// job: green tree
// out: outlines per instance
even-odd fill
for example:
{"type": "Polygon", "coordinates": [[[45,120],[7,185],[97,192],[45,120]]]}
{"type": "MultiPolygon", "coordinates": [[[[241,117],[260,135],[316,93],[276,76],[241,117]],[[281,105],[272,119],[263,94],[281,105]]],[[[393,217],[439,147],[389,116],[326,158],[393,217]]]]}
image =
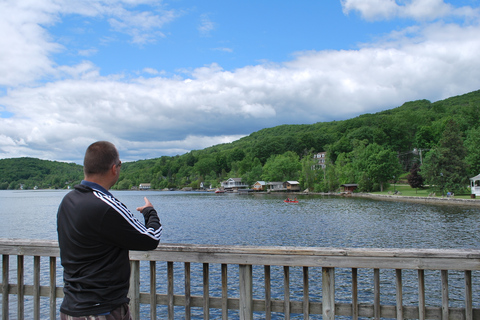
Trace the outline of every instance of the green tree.
{"type": "Polygon", "coordinates": [[[472,177],[480,174],[480,127],[472,129],[467,132],[467,137],[464,144],[467,150],[467,154],[465,159],[469,167],[469,176],[472,177]]]}
{"type": "Polygon", "coordinates": [[[279,181],[294,180],[298,179],[301,168],[299,157],[296,153],[289,151],[279,155],[274,155],[269,158],[268,159],[263,168],[263,180],[268,181],[279,181]]]}
{"type": "Polygon", "coordinates": [[[324,172],[323,168],[316,168],[317,161],[314,158],[312,153],[311,152],[301,160],[301,175],[299,181],[303,188],[307,188],[313,191],[315,182],[317,181],[317,177],[320,173],[322,176],[324,172]]]}
{"type": "Polygon", "coordinates": [[[355,161],[362,161],[366,167],[366,175],[364,176],[367,180],[370,179],[374,183],[378,184],[380,191],[384,191],[385,184],[395,176],[398,176],[401,170],[396,153],[377,144],[373,143],[366,147],[362,157],[360,157],[355,161]]]}
{"type": "Polygon", "coordinates": [[[449,120],[446,125],[442,137],[439,142],[437,147],[431,150],[427,153],[422,170],[426,180],[433,188],[443,193],[447,191],[459,192],[465,189],[468,184],[468,164],[465,159],[467,152],[462,139],[461,134],[455,121],[449,120]]]}

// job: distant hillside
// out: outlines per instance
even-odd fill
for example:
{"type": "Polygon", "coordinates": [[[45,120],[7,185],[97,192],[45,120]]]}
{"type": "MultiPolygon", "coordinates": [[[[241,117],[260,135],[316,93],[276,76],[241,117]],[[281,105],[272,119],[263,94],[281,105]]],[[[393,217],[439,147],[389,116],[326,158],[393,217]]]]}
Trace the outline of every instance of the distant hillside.
{"type": "Polygon", "coordinates": [[[0,159],[0,189],[32,189],[36,187],[41,189],[56,188],[65,188],[70,185],[80,182],[83,177],[83,167],[77,164],[43,160],[25,157],[23,158],[0,159]]]}
{"type": "MultiPolygon", "coordinates": [[[[427,100],[422,100],[407,102],[400,107],[372,114],[365,114],[348,120],[316,123],[311,125],[284,125],[263,129],[231,143],[217,145],[201,150],[194,150],[183,155],[151,159],[124,163],[119,181],[115,187],[121,189],[129,189],[142,183],[150,183],[155,189],[188,187],[199,188],[201,181],[207,186],[217,187],[221,181],[231,177],[240,177],[250,184],[258,180],[288,179],[301,181],[302,186],[324,191],[335,190],[340,183],[357,182],[362,179],[369,180],[367,167],[353,161],[360,156],[359,152],[371,152],[371,156],[389,153],[395,153],[399,166],[398,173],[389,172],[391,176],[407,173],[415,162],[421,162],[420,153],[412,150],[423,150],[423,158],[429,150],[438,147],[448,120],[453,120],[461,134],[463,141],[472,144],[480,126],[480,90],[433,103],[427,100]],[[312,155],[323,151],[327,152],[330,170],[320,173],[311,174],[312,155]],[[295,164],[287,168],[287,163],[295,164]]],[[[36,185],[40,187],[62,187],[82,177],[81,166],[26,158],[0,160],[0,184],[2,188],[17,188],[20,183],[29,188],[36,185]]],[[[480,172],[480,165],[470,160],[469,173],[475,175],[480,172]]],[[[378,184],[368,188],[378,188],[378,184]]]]}

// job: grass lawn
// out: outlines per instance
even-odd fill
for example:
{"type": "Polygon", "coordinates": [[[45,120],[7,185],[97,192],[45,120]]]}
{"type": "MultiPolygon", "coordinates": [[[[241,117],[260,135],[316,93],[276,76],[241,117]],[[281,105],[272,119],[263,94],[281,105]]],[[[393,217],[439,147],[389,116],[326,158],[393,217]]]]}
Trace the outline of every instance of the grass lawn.
{"type": "MultiPolygon", "coordinates": [[[[399,196],[411,196],[428,197],[433,191],[430,189],[419,189],[417,190],[412,188],[407,184],[399,184],[393,185],[392,183],[385,191],[381,192],[372,192],[372,194],[381,194],[385,195],[394,193],[394,189],[400,192],[399,196]]],[[[454,198],[459,198],[470,199],[470,193],[466,194],[456,194],[454,198]]],[[[442,192],[436,192],[436,197],[442,197],[442,192]]],[[[447,191],[444,192],[444,198],[447,194],[447,191]]]]}

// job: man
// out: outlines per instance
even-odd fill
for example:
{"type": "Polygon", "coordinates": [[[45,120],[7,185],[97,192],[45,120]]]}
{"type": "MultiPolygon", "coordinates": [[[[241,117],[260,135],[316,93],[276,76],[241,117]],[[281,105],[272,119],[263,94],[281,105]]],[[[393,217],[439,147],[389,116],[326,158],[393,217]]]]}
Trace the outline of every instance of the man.
{"type": "Polygon", "coordinates": [[[145,217],[145,225],[136,219],[130,211],[108,191],[118,181],[121,165],[117,149],[111,142],[99,141],[90,145],[86,151],[84,161],[84,180],[65,196],[59,207],[57,217],[57,227],[61,262],[64,269],[64,299],[60,308],[61,320],[92,319],[131,319],[127,295],[129,288],[130,267],[129,260],[129,250],[154,250],[158,245],[162,231],[158,215],[149,200],[145,197],[145,205],[136,209],[145,217]]]}

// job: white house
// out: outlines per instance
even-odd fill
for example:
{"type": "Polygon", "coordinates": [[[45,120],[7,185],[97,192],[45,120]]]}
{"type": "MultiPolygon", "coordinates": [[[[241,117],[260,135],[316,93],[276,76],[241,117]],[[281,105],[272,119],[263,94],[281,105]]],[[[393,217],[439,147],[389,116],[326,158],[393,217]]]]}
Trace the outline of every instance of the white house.
{"type": "Polygon", "coordinates": [[[149,190],[151,188],[151,184],[149,183],[141,183],[139,186],[139,190],[149,190]]]}
{"type": "Polygon", "coordinates": [[[247,188],[248,188],[248,185],[244,183],[243,183],[241,178],[229,178],[229,179],[221,183],[221,184],[225,191],[237,191],[238,189],[247,188]]]}
{"type": "Polygon", "coordinates": [[[472,178],[470,178],[471,194],[476,196],[480,196],[480,174],[472,178]]]}

